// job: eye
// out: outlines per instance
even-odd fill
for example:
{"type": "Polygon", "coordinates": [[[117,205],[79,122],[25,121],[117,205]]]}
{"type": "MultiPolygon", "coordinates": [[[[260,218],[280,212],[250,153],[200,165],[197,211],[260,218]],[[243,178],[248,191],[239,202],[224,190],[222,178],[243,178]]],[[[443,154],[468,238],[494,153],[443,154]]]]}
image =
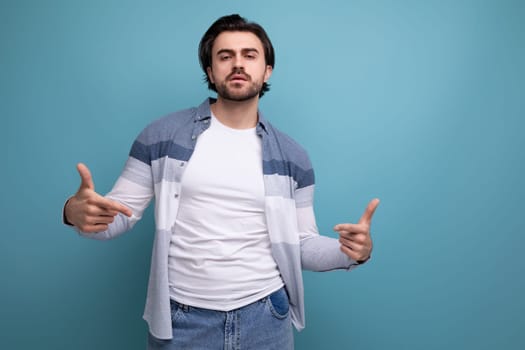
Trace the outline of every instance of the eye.
{"type": "Polygon", "coordinates": [[[246,58],[252,60],[250,59],[255,59],[256,57],[256,55],[252,53],[249,53],[245,55],[246,58]]]}
{"type": "Polygon", "coordinates": [[[219,58],[221,61],[225,61],[230,59],[231,57],[231,55],[226,55],[226,54],[224,55],[220,55],[219,58]]]}

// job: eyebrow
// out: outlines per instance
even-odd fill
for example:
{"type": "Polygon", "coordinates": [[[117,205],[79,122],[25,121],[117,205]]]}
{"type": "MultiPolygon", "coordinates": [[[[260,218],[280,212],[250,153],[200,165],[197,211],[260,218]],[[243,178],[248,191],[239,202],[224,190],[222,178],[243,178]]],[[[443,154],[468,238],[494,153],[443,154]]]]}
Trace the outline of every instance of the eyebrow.
{"type": "MultiPolygon", "coordinates": [[[[255,48],[243,48],[242,50],[241,48],[241,53],[244,54],[251,52],[259,53],[259,51],[255,48]]],[[[217,52],[217,56],[218,55],[225,53],[229,54],[233,54],[236,52],[232,49],[221,49],[217,52]]]]}

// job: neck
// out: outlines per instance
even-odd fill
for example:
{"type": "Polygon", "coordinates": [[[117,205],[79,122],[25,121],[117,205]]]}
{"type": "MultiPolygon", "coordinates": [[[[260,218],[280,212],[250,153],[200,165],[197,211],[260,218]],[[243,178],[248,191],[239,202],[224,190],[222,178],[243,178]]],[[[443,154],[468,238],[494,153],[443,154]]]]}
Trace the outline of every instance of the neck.
{"type": "Polygon", "coordinates": [[[259,97],[257,96],[252,99],[245,101],[233,101],[221,98],[222,97],[218,95],[216,103],[211,105],[211,109],[214,115],[222,124],[235,129],[246,129],[256,127],[258,120],[258,105],[259,97]]]}

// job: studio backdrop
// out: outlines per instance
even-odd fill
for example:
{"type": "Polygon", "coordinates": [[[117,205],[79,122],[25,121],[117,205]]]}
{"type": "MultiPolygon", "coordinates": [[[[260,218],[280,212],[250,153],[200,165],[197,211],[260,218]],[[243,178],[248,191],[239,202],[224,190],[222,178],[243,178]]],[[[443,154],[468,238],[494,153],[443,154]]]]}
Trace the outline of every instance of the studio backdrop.
{"type": "Polygon", "coordinates": [[[111,241],[101,242],[83,239],[61,222],[63,202],[76,191],[80,182],[75,166],[80,161],[90,166],[98,193],[108,193],[122,169],[133,140],[148,123],[172,112],[197,105],[213,92],[207,90],[197,58],[198,43],[205,30],[220,16],[236,13],[265,26],[277,53],[270,91],[261,99],[261,110],[273,124],[296,139],[308,151],[316,172],[315,210],[320,233],[334,238],[333,225],[358,220],[371,198],[382,199],[372,222],[373,252],[369,263],[351,272],[305,273],[306,329],[296,335],[296,349],[405,349],[525,349],[524,209],[525,187],[525,1],[409,1],[115,1],[3,0],[0,5],[0,92],[1,142],[6,156],[1,166],[2,196],[0,247],[0,345],[1,349],[145,349],[148,327],[142,319],[153,238],[153,207],[130,233],[111,241]]]}

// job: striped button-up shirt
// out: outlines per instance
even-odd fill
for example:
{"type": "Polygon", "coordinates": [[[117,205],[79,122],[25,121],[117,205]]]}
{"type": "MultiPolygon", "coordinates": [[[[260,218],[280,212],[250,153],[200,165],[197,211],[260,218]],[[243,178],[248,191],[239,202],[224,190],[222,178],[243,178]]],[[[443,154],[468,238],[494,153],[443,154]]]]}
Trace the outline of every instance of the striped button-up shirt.
{"type": "MultiPolygon", "coordinates": [[[[79,232],[84,236],[96,239],[111,239],[131,229],[141,217],[151,199],[155,197],[155,233],[144,318],[148,323],[151,334],[160,339],[172,339],[172,333],[168,273],[168,258],[171,235],[176,233],[173,229],[178,210],[182,176],[195,147],[198,136],[209,127],[211,115],[210,106],[215,100],[207,99],[198,107],[180,111],[153,122],[142,131],[134,142],[122,173],[107,197],[128,206],[134,213],[130,218],[120,213],[106,231],[94,234],[79,232]]],[[[289,298],[292,321],[297,330],[301,330],[305,325],[302,270],[325,271],[337,269],[351,269],[358,264],[340,251],[340,245],[337,239],[319,235],[313,210],[314,174],[309,158],[304,149],[288,136],[274,128],[259,112],[256,130],[262,141],[263,170],[265,191],[265,213],[272,253],[284,282],[289,298]]]]}

